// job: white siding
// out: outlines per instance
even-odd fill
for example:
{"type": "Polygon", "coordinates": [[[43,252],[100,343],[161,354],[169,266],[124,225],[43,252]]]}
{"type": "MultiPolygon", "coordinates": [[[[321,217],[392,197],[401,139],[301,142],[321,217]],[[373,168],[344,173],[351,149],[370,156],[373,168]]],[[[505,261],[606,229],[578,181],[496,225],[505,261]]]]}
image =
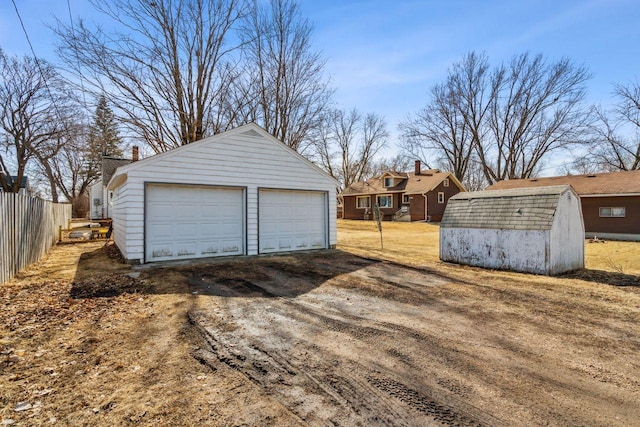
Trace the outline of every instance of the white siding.
{"type": "Polygon", "coordinates": [[[144,193],[145,183],[195,184],[246,187],[247,243],[247,255],[258,254],[258,187],[280,189],[325,191],[329,196],[329,246],[335,246],[337,240],[336,221],[336,182],[283,144],[269,136],[255,125],[248,125],[237,129],[119,168],[114,179],[126,173],[126,181],[118,188],[113,200],[114,238],[125,258],[131,262],[144,262],[144,193]]]}
{"type": "Polygon", "coordinates": [[[549,274],[548,251],[549,231],[529,230],[512,230],[469,228],[440,228],[440,258],[444,261],[488,268],[530,272],[540,274],[549,274]]]}
{"type": "Polygon", "coordinates": [[[550,263],[550,274],[554,275],[564,272],[584,268],[585,264],[584,231],[584,227],[580,200],[575,193],[568,191],[562,195],[559,201],[551,232],[550,247],[550,253],[553,254],[550,263]]]}
{"type": "Polygon", "coordinates": [[[101,178],[99,181],[94,184],[89,188],[90,205],[90,219],[101,219],[103,214],[103,189],[104,189],[101,178]]]}

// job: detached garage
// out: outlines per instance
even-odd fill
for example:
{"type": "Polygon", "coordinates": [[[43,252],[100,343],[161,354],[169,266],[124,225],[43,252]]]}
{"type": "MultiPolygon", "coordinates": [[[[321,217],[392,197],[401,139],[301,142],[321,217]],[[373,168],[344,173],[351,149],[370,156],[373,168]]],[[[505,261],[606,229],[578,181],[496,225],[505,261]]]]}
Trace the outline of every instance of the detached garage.
{"type": "Polygon", "coordinates": [[[450,199],[440,225],[440,258],[445,261],[490,268],[511,270],[541,274],[554,275],[584,267],[584,226],[579,198],[570,185],[548,187],[459,193],[450,199]]]}
{"type": "Polygon", "coordinates": [[[284,252],[315,249],[334,248],[336,243],[336,181],[322,170],[253,123],[119,168],[107,186],[113,192],[112,209],[115,242],[129,264],[208,257],[284,252]]]}

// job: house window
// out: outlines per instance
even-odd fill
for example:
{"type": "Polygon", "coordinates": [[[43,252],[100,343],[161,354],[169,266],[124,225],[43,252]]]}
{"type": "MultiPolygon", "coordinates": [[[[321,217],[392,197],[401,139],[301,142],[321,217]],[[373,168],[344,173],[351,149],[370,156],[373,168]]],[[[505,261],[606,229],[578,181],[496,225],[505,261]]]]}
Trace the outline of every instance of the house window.
{"type": "Polygon", "coordinates": [[[445,193],[443,192],[438,192],[438,203],[444,203],[445,201],[445,193]]]}
{"type": "Polygon", "coordinates": [[[385,177],[384,180],[384,186],[387,187],[392,187],[393,185],[393,178],[391,177],[385,177]]]}
{"type": "Polygon", "coordinates": [[[377,202],[379,207],[382,208],[391,208],[393,205],[393,200],[391,195],[380,195],[382,196],[377,196],[377,202]]]}
{"type": "Polygon", "coordinates": [[[363,209],[370,208],[370,197],[368,196],[358,196],[356,199],[356,207],[359,209],[363,209]]]}
{"type": "Polygon", "coordinates": [[[447,179],[444,179],[443,184],[444,187],[449,187],[449,178],[445,178],[447,179]]]}
{"type": "Polygon", "coordinates": [[[603,207],[599,208],[599,216],[602,217],[625,217],[626,215],[626,208],[624,207],[603,207]]]}
{"type": "Polygon", "coordinates": [[[407,194],[403,194],[403,204],[409,204],[410,202],[410,196],[407,194]]]}

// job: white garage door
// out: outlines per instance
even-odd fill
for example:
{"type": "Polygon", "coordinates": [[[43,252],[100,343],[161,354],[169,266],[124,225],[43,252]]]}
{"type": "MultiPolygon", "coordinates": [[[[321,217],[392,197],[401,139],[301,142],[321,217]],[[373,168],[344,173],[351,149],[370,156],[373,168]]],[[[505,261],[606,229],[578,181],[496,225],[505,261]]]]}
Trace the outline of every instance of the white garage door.
{"type": "Polygon", "coordinates": [[[244,254],[244,198],[242,189],[198,186],[160,185],[148,184],[146,192],[145,262],[244,254]]]}
{"type": "Polygon", "coordinates": [[[259,245],[260,253],[279,252],[327,248],[327,240],[326,198],[324,192],[313,192],[281,190],[259,190],[259,245]]]}

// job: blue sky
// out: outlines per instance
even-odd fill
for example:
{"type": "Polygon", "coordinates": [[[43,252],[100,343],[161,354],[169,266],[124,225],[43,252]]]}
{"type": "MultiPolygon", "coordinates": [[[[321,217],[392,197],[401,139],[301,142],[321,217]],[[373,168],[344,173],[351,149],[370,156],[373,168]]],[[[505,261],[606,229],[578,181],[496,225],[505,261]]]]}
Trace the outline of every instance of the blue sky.
{"type": "MultiPolygon", "coordinates": [[[[304,14],[315,25],[314,44],[327,60],[326,69],[336,90],[336,100],[342,109],[355,107],[364,112],[375,112],[385,116],[395,143],[398,122],[424,105],[427,101],[429,88],[443,80],[450,65],[472,50],[486,52],[492,64],[508,60],[512,55],[524,52],[541,53],[551,60],[568,57],[588,68],[595,75],[589,83],[588,102],[606,105],[612,103],[612,82],[625,83],[640,77],[640,0],[501,0],[443,0],[435,1],[371,0],[367,1],[301,0],[300,5],[304,14]]],[[[53,50],[53,36],[46,26],[56,16],[64,21],[69,19],[69,4],[74,20],[80,16],[91,19],[91,7],[86,0],[15,0],[35,49],[37,55],[55,61],[53,50]]],[[[0,3],[0,47],[10,54],[28,54],[29,49],[11,1],[5,0],[0,3]]],[[[394,154],[393,147],[386,154],[394,154]]]]}

